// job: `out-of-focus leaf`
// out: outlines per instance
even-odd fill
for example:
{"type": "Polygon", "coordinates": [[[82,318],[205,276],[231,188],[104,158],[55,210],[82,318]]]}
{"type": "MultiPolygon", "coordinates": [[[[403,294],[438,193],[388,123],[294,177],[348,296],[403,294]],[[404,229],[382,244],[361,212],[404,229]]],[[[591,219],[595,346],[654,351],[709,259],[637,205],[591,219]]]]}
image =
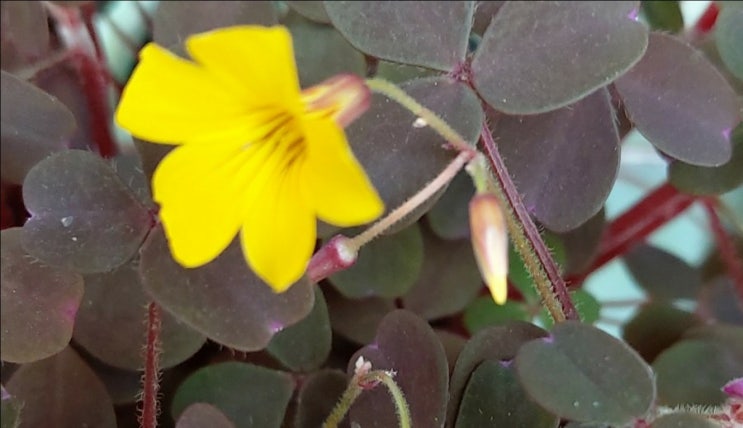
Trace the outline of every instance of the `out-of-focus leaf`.
{"type": "Polygon", "coordinates": [[[14,70],[33,61],[39,60],[49,49],[50,36],[46,10],[42,2],[34,1],[16,2],[10,1],[0,3],[0,18],[3,24],[0,31],[1,51],[0,57],[3,70],[14,70]]]}
{"type": "Polygon", "coordinates": [[[294,422],[294,428],[315,428],[320,427],[332,411],[346,387],[348,382],[347,376],[343,372],[336,370],[322,370],[310,375],[303,383],[297,399],[297,410],[294,422]]]}
{"type": "MultiPolygon", "coordinates": [[[[601,308],[600,304],[594,296],[583,289],[577,289],[569,292],[570,298],[577,310],[580,320],[586,324],[594,324],[600,317],[600,312],[601,308]]],[[[544,327],[548,329],[554,325],[554,321],[546,309],[544,307],[540,313],[540,319],[544,327]]]]}
{"type": "Polygon", "coordinates": [[[522,302],[508,301],[502,305],[497,305],[490,296],[480,296],[465,309],[463,320],[465,326],[470,333],[474,334],[487,327],[495,325],[505,324],[511,321],[527,321],[529,316],[522,302]]]}
{"type": "Polygon", "coordinates": [[[701,322],[694,314],[676,308],[666,303],[651,303],[643,306],[623,328],[623,337],[627,343],[640,353],[648,363],[652,363],[658,355],[681,338],[685,331],[701,322]]]}
{"type": "Polygon", "coordinates": [[[332,334],[328,310],[323,294],[318,287],[315,287],[314,307],[307,317],[295,324],[277,333],[271,340],[267,348],[268,352],[275,357],[291,370],[308,372],[321,366],[330,354],[332,334]]]}
{"type": "Polygon", "coordinates": [[[654,421],[650,426],[652,428],[715,428],[720,426],[704,418],[702,415],[690,413],[673,413],[662,416],[654,421]]]}
{"type": "Polygon", "coordinates": [[[189,406],[195,403],[207,403],[215,407],[234,423],[235,428],[280,428],[294,386],[291,377],[285,373],[250,364],[237,362],[226,362],[208,366],[196,371],[179,386],[174,396],[171,410],[175,419],[179,418],[189,406]]]}
{"type": "Polygon", "coordinates": [[[363,247],[360,251],[356,263],[348,269],[339,272],[331,276],[329,280],[341,294],[347,297],[358,298],[376,296],[389,298],[401,296],[411,288],[420,275],[423,261],[423,242],[420,230],[416,223],[393,235],[389,235],[378,238],[363,247]]]}
{"type": "MultiPolygon", "coordinates": [[[[413,126],[417,117],[393,101],[375,93],[368,111],[348,127],[347,134],[354,153],[366,171],[385,203],[388,212],[401,204],[436,177],[453,159],[456,152],[442,148],[447,142],[428,126],[420,127],[413,126]],[[399,174],[404,170],[404,178],[399,174]]],[[[436,77],[414,80],[400,85],[401,89],[442,118],[463,136],[468,143],[474,144],[480,133],[483,117],[480,104],[474,92],[464,84],[445,77],[436,77]]],[[[425,211],[404,220],[402,226],[416,221],[425,211]]]]}
{"type": "Polygon", "coordinates": [[[743,326],[743,313],[740,306],[737,292],[733,280],[727,276],[719,276],[708,283],[704,286],[697,300],[698,305],[696,311],[703,319],[711,320],[736,325],[743,326]]]}
{"type": "MultiPolygon", "coordinates": [[[[0,112],[0,168],[3,180],[16,184],[21,184],[29,170],[37,163],[53,152],[64,150],[67,146],[67,141],[76,128],[75,118],[67,107],[54,97],[38,88],[4,71],[0,71],[0,96],[3,108],[0,112]]],[[[35,2],[3,2],[3,11],[6,7],[6,3],[21,4],[35,2]]]]}
{"type": "Polygon", "coordinates": [[[176,424],[176,428],[235,428],[235,425],[216,407],[206,403],[194,403],[186,408],[181,415],[176,424]]]}
{"type": "MultiPolygon", "coordinates": [[[[535,287],[534,282],[529,273],[522,258],[511,243],[509,246],[509,263],[508,276],[509,280],[521,293],[526,301],[530,303],[539,303],[541,299],[538,294],[535,287]]],[[[555,262],[559,267],[565,264],[565,251],[558,235],[545,230],[542,234],[542,238],[549,249],[555,262]]]]}
{"type": "Polygon", "coordinates": [[[403,306],[409,310],[428,320],[436,319],[455,314],[465,308],[476,296],[483,287],[483,282],[475,260],[470,240],[444,241],[426,230],[423,235],[424,249],[424,257],[419,277],[407,294],[403,298],[403,306]]]}
{"type": "MultiPolygon", "coordinates": [[[[692,404],[703,405],[719,405],[727,398],[721,390],[722,386],[727,382],[743,373],[743,357],[732,349],[733,343],[722,343],[718,341],[696,339],[682,340],[666,350],[655,359],[653,365],[657,378],[659,404],[667,406],[688,405],[692,404]]],[[[737,337],[738,343],[743,343],[743,328],[737,327],[737,337]]]]}
{"type": "MultiPolygon", "coordinates": [[[[402,390],[409,406],[412,426],[425,427],[439,426],[443,423],[446,409],[448,382],[447,360],[441,343],[427,323],[408,311],[400,310],[389,314],[381,322],[374,342],[356,352],[349,362],[349,371],[353,371],[354,365],[358,358],[363,356],[365,360],[371,362],[372,369],[396,371],[394,380],[402,390]]],[[[352,406],[349,415],[349,421],[367,427],[388,427],[397,426],[397,416],[388,391],[381,385],[373,390],[364,392],[352,406]]]]}
{"type": "Polygon", "coordinates": [[[313,307],[313,293],[311,285],[306,278],[301,279],[286,292],[279,294],[275,293],[249,269],[237,242],[233,242],[218,258],[203,267],[192,269],[183,268],[172,259],[162,228],[156,227],[150,234],[141,251],[140,270],[146,291],[162,306],[177,318],[218,343],[243,351],[256,351],[266,347],[274,334],[306,317],[313,307]]]}
{"type": "MultiPolygon", "coordinates": [[[[292,34],[295,55],[300,82],[302,87],[308,87],[338,74],[351,73],[358,75],[363,75],[366,69],[366,65],[363,55],[350,45],[342,35],[332,27],[312,22],[296,14],[291,14],[284,22],[292,34]]],[[[303,4],[307,2],[297,2],[303,4]]]]}
{"type": "Polygon", "coordinates": [[[740,42],[743,40],[743,8],[739,7],[723,7],[715,23],[714,29],[716,46],[721,58],[731,73],[739,79],[743,81],[743,43],[740,42]]]}
{"type": "Polygon", "coordinates": [[[30,254],[51,265],[70,268],[85,273],[105,272],[118,267],[133,257],[150,228],[150,216],[147,210],[121,181],[111,167],[102,159],[92,153],[76,150],[69,150],[48,157],[31,169],[25,179],[23,189],[24,202],[31,216],[23,228],[21,238],[22,245],[30,254]]]}
{"type": "Polygon", "coordinates": [[[606,225],[606,219],[605,210],[602,208],[597,214],[577,228],[559,235],[561,241],[565,250],[565,271],[568,273],[580,273],[589,267],[591,263],[597,255],[598,248],[606,225]]]}
{"type": "Polygon", "coordinates": [[[20,428],[20,416],[21,410],[23,406],[20,402],[6,391],[4,386],[2,386],[2,398],[0,416],[0,428],[20,428]]]}
{"type": "Polygon", "coordinates": [[[584,422],[603,422],[615,425],[622,425],[645,415],[653,404],[655,397],[655,386],[652,372],[639,355],[622,342],[595,327],[576,322],[567,321],[556,325],[549,337],[532,341],[521,347],[516,358],[516,365],[520,381],[530,397],[547,410],[564,418],[584,422]]]}
{"type": "Polygon", "coordinates": [[[430,210],[427,214],[427,220],[433,231],[440,237],[444,239],[462,239],[470,237],[469,214],[469,201],[474,196],[475,190],[470,176],[465,171],[461,171],[452,181],[442,196],[430,210]]]}
{"type": "Polygon", "coordinates": [[[677,257],[661,249],[645,245],[640,245],[627,252],[624,256],[625,263],[638,285],[648,292],[652,298],[659,300],[673,300],[683,298],[695,298],[702,284],[700,272],[677,257]]]}
{"type": "Polygon", "coordinates": [[[466,386],[472,374],[481,363],[488,360],[509,361],[513,359],[522,345],[531,340],[546,336],[547,332],[532,324],[516,321],[505,325],[486,328],[475,334],[467,343],[460,353],[451,376],[450,395],[447,411],[447,427],[453,427],[466,386]]]}
{"type": "Polygon", "coordinates": [[[705,166],[718,166],[727,162],[731,157],[730,133],[740,123],[740,101],[731,86],[713,66],[705,59],[702,53],[669,35],[654,33],[650,37],[647,53],[630,71],[614,82],[630,118],[640,132],[658,149],[674,158],[690,164],[705,166]]]}
{"type": "Polygon", "coordinates": [[[83,427],[116,428],[116,420],[113,404],[103,384],[79,356],[69,347],[50,358],[21,366],[13,375],[7,385],[8,392],[24,404],[21,413],[22,427],[35,428],[78,428],[83,427]]]}
{"type": "Polygon", "coordinates": [[[260,25],[269,26],[277,23],[276,11],[270,1],[253,1],[245,2],[223,1],[183,1],[169,2],[165,1],[159,4],[153,20],[153,40],[159,44],[180,53],[186,52],[182,45],[188,36],[219,28],[237,25],[260,25]]]}
{"type": "Polygon", "coordinates": [[[446,330],[438,329],[434,329],[435,332],[442,344],[447,358],[449,373],[453,371],[454,367],[459,356],[468,339],[461,335],[446,330]]]}
{"type": "Polygon", "coordinates": [[[651,27],[656,30],[667,31],[674,33],[681,31],[684,27],[683,18],[678,1],[665,1],[643,0],[641,12],[647,20],[651,27]]]}
{"type": "Polygon", "coordinates": [[[395,309],[395,305],[392,299],[385,299],[377,297],[372,297],[360,299],[347,299],[333,289],[326,289],[326,298],[333,330],[343,337],[359,344],[367,344],[373,340],[378,326],[384,316],[395,309]]]}
{"type": "MultiPolygon", "coordinates": [[[[112,272],[85,276],[85,292],[83,302],[77,315],[74,332],[75,341],[97,358],[111,366],[136,371],[142,368],[142,350],[145,346],[147,328],[146,321],[150,299],[144,292],[142,283],[137,267],[127,264],[112,272]]],[[[161,310],[160,348],[160,367],[168,368],[186,360],[199,350],[206,340],[204,336],[176,319],[167,312],[161,310]]]]}
{"type": "Polygon", "coordinates": [[[321,23],[327,24],[331,22],[324,7],[323,1],[286,1],[289,7],[308,19],[321,23]]]}
{"type": "Polygon", "coordinates": [[[28,255],[20,245],[21,228],[11,228],[1,231],[1,288],[2,294],[0,301],[2,307],[0,311],[2,326],[0,352],[3,361],[21,363],[26,363],[46,358],[59,352],[65,348],[72,337],[74,321],[83,295],[83,279],[78,273],[49,266],[28,255]]]}
{"type": "Polygon", "coordinates": [[[529,116],[495,115],[491,123],[500,153],[529,212],[552,231],[563,232],[576,228],[598,213],[606,200],[616,179],[619,162],[619,140],[609,96],[604,88],[574,104],[552,112],[529,116]]]}
{"type": "Polygon", "coordinates": [[[439,76],[440,72],[433,70],[410,65],[401,64],[387,61],[380,60],[377,64],[375,77],[379,77],[396,84],[419,78],[439,76]]]}
{"type": "Polygon", "coordinates": [[[481,363],[472,374],[463,395],[455,427],[467,428],[472,427],[484,427],[489,426],[547,428],[558,426],[559,419],[541,408],[528,397],[519,383],[511,364],[498,361],[489,360],[481,363]]]}
{"type": "Polygon", "coordinates": [[[480,95],[497,110],[511,114],[531,114],[547,112],[573,103],[612,81],[624,73],[642,57],[647,46],[648,33],[646,27],[632,19],[638,8],[637,2],[627,1],[607,2],[508,2],[502,6],[486,31],[472,64],[475,87],[480,95]]]}
{"type": "Polygon", "coordinates": [[[451,2],[443,1],[421,2],[353,1],[325,1],[325,8],[334,26],[358,49],[372,56],[401,63],[424,66],[448,72],[464,61],[467,50],[467,43],[472,23],[473,5],[471,1],[451,2]]]}
{"type": "Polygon", "coordinates": [[[717,167],[706,167],[687,164],[676,160],[670,163],[667,170],[669,182],[678,189],[691,194],[721,194],[735,189],[743,184],[743,124],[739,124],[732,133],[731,138],[732,150],[731,159],[726,163],[717,167]]]}
{"type": "Polygon", "coordinates": [[[141,367],[137,371],[133,371],[116,368],[106,364],[86,353],[83,348],[81,356],[104,384],[112,401],[115,406],[124,405],[128,405],[136,403],[142,392],[142,374],[141,367]]]}

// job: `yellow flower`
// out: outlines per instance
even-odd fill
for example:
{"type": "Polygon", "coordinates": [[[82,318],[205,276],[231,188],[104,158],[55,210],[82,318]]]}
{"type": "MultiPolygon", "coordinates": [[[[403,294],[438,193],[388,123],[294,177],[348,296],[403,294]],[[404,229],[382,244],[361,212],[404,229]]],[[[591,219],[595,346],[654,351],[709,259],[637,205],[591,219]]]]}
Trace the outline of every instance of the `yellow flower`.
{"type": "Polygon", "coordinates": [[[299,87],[290,34],[284,27],[239,26],[217,30],[189,37],[185,46],[193,61],[183,60],[152,42],[142,49],[139,63],[125,89],[116,113],[116,122],[135,136],[151,142],[179,145],[162,160],[153,176],[153,197],[160,205],[160,216],[174,259],[186,267],[198,267],[216,258],[239,233],[243,251],[251,268],[277,292],[284,291],[303,275],[314,248],[316,237],[316,218],[343,227],[367,223],[382,214],[383,203],[348,146],[342,127],[360,114],[368,106],[370,95],[362,80],[356,76],[342,75],[304,91],[299,87]]]}

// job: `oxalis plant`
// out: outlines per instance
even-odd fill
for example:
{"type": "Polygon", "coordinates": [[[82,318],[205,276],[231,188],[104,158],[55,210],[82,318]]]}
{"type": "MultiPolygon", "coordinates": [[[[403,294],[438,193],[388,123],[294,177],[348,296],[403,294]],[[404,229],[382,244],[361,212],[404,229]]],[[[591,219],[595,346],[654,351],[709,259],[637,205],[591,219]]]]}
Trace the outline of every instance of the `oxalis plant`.
{"type": "MultiPolygon", "coordinates": [[[[2,2],[2,427],[607,427],[734,427],[743,424],[743,268],[740,211],[720,197],[743,184],[743,9],[737,2],[711,2],[698,22],[685,26],[677,2],[261,2],[160,2],[153,14],[137,1],[129,4],[148,28],[147,41],[132,37],[105,2],[2,2]],[[611,220],[602,209],[617,180],[622,142],[641,134],[666,166],[663,182],[611,220]],[[657,230],[693,206],[701,211],[712,245],[703,264],[691,267],[677,255],[645,242],[657,230]],[[641,299],[599,300],[581,286],[593,273],[619,258],[643,291],[641,299]],[[132,66],[123,74],[97,27],[107,21],[116,40],[131,51],[132,66]],[[609,323],[602,308],[636,308],[631,319],[619,321],[620,338],[594,326],[609,323]]],[[[677,246],[701,245],[681,235],[677,246]]]]}

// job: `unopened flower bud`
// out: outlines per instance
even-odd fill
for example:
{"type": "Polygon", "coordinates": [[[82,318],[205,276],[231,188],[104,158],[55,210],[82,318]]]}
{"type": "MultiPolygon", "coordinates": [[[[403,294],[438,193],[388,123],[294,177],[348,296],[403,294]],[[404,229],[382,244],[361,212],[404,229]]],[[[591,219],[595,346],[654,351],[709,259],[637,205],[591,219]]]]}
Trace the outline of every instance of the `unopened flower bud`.
{"type": "Polygon", "coordinates": [[[498,304],[505,304],[507,297],[508,242],[505,220],[497,199],[495,195],[488,193],[477,193],[470,202],[469,208],[471,239],[478,266],[485,282],[491,293],[493,300],[498,304]]]}
{"type": "Polygon", "coordinates": [[[316,85],[302,91],[302,98],[308,110],[321,112],[330,116],[340,125],[345,127],[367,110],[371,101],[371,92],[361,77],[351,74],[341,74],[330,78],[316,85]]]}

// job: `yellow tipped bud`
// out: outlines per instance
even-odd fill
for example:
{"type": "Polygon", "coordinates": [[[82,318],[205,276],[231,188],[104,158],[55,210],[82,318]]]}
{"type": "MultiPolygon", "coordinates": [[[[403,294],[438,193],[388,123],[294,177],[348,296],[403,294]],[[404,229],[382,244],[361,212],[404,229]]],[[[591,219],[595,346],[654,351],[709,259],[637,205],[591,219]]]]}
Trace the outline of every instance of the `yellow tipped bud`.
{"type": "Polygon", "coordinates": [[[508,242],[505,220],[497,199],[495,195],[487,193],[479,193],[474,196],[469,205],[471,239],[478,266],[485,282],[488,287],[495,302],[500,305],[504,304],[507,299],[508,242]]]}

